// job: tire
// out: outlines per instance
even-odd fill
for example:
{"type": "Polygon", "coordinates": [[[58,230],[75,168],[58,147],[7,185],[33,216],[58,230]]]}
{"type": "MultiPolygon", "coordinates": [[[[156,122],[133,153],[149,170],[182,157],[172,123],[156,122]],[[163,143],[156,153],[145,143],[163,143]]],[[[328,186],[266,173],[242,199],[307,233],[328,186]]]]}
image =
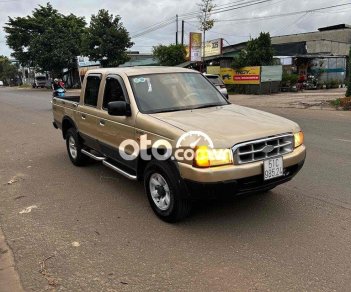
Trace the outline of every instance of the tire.
{"type": "Polygon", "coordinates": [[[150,162],[146,167],[144,174],[144,187],[151,207],[156,215],[162,220],[166,222],[173,223],[180,221],[189,215],[191,208],[191,203],[187,195],[185,186],[178,172],[170,162],[162,162],[154,160],[150,162]]]}
{"type": "Polygon", "coordinates": [[[76,166],[80,166],[84,165],[87,161],[88,157],[84,155],[81,151],[83,146],[77,132],[74,128],[70,128],[67,132],[66,135],[66,144],[68,155],[72,163],[76,166]]]}

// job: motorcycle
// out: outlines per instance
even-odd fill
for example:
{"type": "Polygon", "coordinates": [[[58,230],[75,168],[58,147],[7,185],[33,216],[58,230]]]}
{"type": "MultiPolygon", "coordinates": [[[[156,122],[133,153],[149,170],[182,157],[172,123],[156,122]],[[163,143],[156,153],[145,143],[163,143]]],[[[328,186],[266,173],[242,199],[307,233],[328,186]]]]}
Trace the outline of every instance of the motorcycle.
{"type": "Polygon", "coordinates": [[[53,92],[53,97],[63,97],[65,96],[65,92],[67,92],[62,88],[60,88],[56,90],[53,92]]]}

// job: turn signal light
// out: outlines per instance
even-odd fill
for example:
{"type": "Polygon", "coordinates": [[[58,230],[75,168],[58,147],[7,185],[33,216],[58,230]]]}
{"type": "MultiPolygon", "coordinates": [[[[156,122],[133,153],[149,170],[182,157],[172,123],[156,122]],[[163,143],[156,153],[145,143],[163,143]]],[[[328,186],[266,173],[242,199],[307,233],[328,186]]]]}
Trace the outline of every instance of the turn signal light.
{"type": "Polygon", "coordinates": [[[294,134],[294,147],[296,148],[301,146],[304,142],[304,134],[301,130],[300,132],[294,134]]]}
{"type": "Polygon", "coordinates": [[[206,168],[218,166],[228,165],[233,164],[233,155],[231,149],[215,149],[209,148],[206,146],[199,146],[195,148],[195,157],[193,162],[193,166],[195,167],[202,168],[206,168]]]}

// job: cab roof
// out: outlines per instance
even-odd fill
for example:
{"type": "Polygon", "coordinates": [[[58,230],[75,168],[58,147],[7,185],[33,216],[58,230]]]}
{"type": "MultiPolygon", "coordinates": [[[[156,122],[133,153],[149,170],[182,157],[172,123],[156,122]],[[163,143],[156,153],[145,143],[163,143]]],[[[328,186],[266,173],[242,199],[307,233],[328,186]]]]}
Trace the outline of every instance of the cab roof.
{"type": "Polygon", "coordinates": [[[105,68],[93,69],[88,71],[87,74],[101,74],[105,75],[112,74],[125,74],[128,76],[132,76],[144,74],[170,73],[198,73],[200,72],[194,70],[176,67],[151,66],[145,67],[147,66],[143,67],[131,67],[109,68],[105,68]]]}

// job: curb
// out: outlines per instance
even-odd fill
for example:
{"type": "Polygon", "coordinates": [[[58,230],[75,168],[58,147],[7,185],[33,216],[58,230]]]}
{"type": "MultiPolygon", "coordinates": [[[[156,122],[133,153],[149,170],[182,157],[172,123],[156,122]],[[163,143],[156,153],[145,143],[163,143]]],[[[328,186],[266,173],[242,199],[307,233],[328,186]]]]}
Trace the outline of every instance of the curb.
{"type": "Polygon", "coordinates": [[[11,250],[5,241],[5,237],[0,227],[0,292],[20,292],[24,291],[20,282],[19,276],[15,268],[14,258],[11,250]]]}

